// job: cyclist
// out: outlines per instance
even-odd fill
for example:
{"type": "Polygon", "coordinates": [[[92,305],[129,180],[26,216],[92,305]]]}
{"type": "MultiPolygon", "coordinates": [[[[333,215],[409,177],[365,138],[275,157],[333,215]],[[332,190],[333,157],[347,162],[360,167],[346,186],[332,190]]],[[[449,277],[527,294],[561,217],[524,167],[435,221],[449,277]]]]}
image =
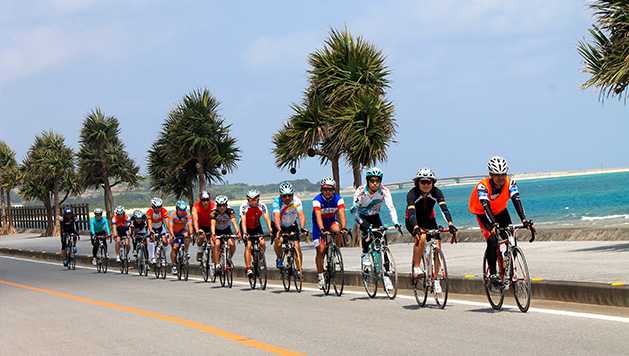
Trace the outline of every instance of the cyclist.
{"type": "MultiPolygon", "coordinates": [[[[234,231],[240,241],[241,237],[236,218],[236,215],[233,209],[229,207],[227,197],[223,195],[220,195],[215,198],[216,209],[212,211],[211,218],[211,233],[213,245],[213,262],[215,266],[215,271],[219,270],[218,266],[219,262],[221,244],[217,242],[217,236],[224,235],[232,235],[234,231]]],[[[232,258],[236,249],[236,245],[233,239],[230,238],[227,243],[229,248],[230,258],[232,258]]]]}
{"type": "Polygon", "coordinates": [[[499,156],[494,156],[488,162],[489,177],[483,178],[473,189],[469,201],[469,211],[475,215],[487,244],[485,255],[486,254],[490,272],[490,279],[493,285],[499,284],[499,278],[496,273],[497,250],[498,244],[497,232],[499,227],[508,227],[511,223],[511,218],[507,210],[508,201],[511,200],[523,225],[534,231],[533,221],[527,219],[520,197],[519,189],[515,181],[508,175],[508,165],[506,160],[499,156]]]}
{"type": "MultiPolygon", "coordinates": [[[[380,210],[383,202],[388,209],[392,223],[399,229],[398,216],[389,189],[382,185],[383,171],[376,167],[370,167],[366,173],[366,185],[358,187],[354,195],[351,211],[357,224],[358,224],[361,232],[361,243],[362,249],[361,262],[364,269],[370,268],[371,263],[368,254],[370,241],[366,240],[368,236],[368,231],[370,227],[375,228],[383,226],[380,216],[380,210]]],[[[393,287],[389,277],[385,276],[384,280],[385,288],[390,291],[393,287]]]]}
{"type": "MultiPolygon", "coordinates": [[[[438,203],[444,218],[448,224],[449,230],[452,235],[451,242],[456,242],[456,235],[457,229],[453,223],[452,217],[447,206],[444,195],[440,189],[435,186],[437,180],[436,176],[432,170],[428,168],[423,168],[418,170],[414,180],[414,187],[407,193],[407,204],[405,224],[408,231],[414,236],[413,259],[413,270],[415,275],[421,275],[420,260],[424,254],[424,250],[427,239],[426,230],[438,229],[434,207],[438,203]]],[[[437,293],[441,293],[441,287],[437,280],[435,280],[435,289],[437,293]]],[[[441,241],[437,238],[435,246],[437,250],[441,248],[441,241]]],[[[439,260],[435,260],[435,264],[437,271],[439,268],[439,260]]]]}
{"type": "MultiPolygon", "coordinates": [[[[122,206],[118,206],[114,211],[114,216],[112,219],[112,227],[116,227],[113,229],[113,233],[115,240],[116,261],[120,263],[120,257],[119,252],[121,247],[121,243],[122,239],[128,237],[128,233],[130,224],[129,218],[122,206]]],[[[130,247],[127,241],[126,249],[128,254],[130,247]]]]}
{"type": "Polygon", "coordinates": [[[148,231],[148,227],[147,216],[143,212],[139,210],[135,210],[132,215],[130,221],[130,225],[132,232],[133,237],[134,235],[133,241],[134,257],[137,258],[138,242],[143,242],[148,243],[150,239],[148,231]]]}
{"type": "Polygon", "coordinates": [[[188,258],[188,251],[190,234],[192,230],[192,220],[187,211],[188,207],[185,201],[180,200],[176,202],[175,211],[171,214],[168,225],[168,229],[171,237],[171,251],[172,273],[177,274],[176,261],[177,251],[184,245],[184,249],[186,253],[186,258],[188,258]]]}
{"type": "Polygon", "coordinates": [[[151,234],[151,239],[148,245],[148,250],[151,265],[155,263],[155,239],[162,238],[165,247],[168,243],[165,226],[167,225],[169,216],[167,210],[162,206],[163,202],[160,198],[156,197],[151,199],[151,208],[148,209],[146,213],[149,231],[151,234]]]}
{"type": "Polygon", "coordinates": [[[111,234],[109,225],[107,219],[103,217],[103,210],[100,208],[96,208],[93,212],[94,216],[90,220],[90,239],[93,246],[92,253],[93,257],[92,264],[96,266],[96,258],[98,247],[98,239],[103,239],[106,252],[107,250],[107,239],[111,234]]]}
{"type": "MultiPolygon", "coordinates": [[[[241,227],[243,235],[247,237],[250,235],[259,235],[264,234],[260,220],[262,217],[265,222],[267,230],[271,231],[271,223],[266,204],[260,202],[260,193],[254,189],[253,190],[249,190],[246,196],[247,201],[242,204],[240,208],[241,227]]],[[[252,276],[251,264],[253,249],[253,242],[247,238],[244,258],[246,270],[248,277],[252,276]]],[[[265,241],[263,237],[258,240],[261,252],[264,253],[265,249],[265,241]]]]}
{"type": "Polygon", "coordinates": [[[60,218],[61,248],[61,252],[63,259],[63,263],[64,267],[67,267],[66,253],[66,249],[69,236],[73,236],[74,242],[75,243],[78,236],[77,220],[75,216],[71,207],[65,207],[62,212],[62,216],[60,218]]]}
{"type": "Polygon", "coordinates": [[[323,271],[323,256],[325,252],[325,241],[320,238],[322,232],[326,231],[335,233],[336,237],[337,245],[341,246],[341,231],[347,232],[346,225],[345,204],[343,198],[335,191],[336,183],[332,177],[324,177],[320,184],[321,193],[315,196],[312,203],[313,207],[312,218],[313,236],[312,234],[313,243],[316,249],[316,254],[315,261],[318,274],[319,286],[322,290],[325,286],[325,279],[323,271]]]}
{"type": "Polygon", "coordinates": [[[272,227],[275,238],[274,248],[276,255],[276,267],[279,269],[283,268],[282,251],[282,245],[283,239],[280,233],[295,233],[289,238],[295,242],[295,248],[297,252],[297,261],[296,261],[298,273],[301,273],[301,268],[302,254],[299,241],[300,231],[307,233],[305,226],[305,217],[301,200],[294,196],[294,189],[292,184],[287,181],[279,185],[279,195],[273,200],[272,209],[274,223],[272,227]]]}
{"type": "MultiPolygon", "coordinates": [[[[192,209],[192,215],[194,231],[197,235],[197,246],[202,246],[205,240],[205,234],[211,232],[211,212],[216,208],[215,202],[210,199],[210,195],[207,191],[203,191],[200,195],[200,200],[195,203],[192,209]]],[[[201,262],[202,253],[201,249],[197,249],[197,260],[201,262]]]]}

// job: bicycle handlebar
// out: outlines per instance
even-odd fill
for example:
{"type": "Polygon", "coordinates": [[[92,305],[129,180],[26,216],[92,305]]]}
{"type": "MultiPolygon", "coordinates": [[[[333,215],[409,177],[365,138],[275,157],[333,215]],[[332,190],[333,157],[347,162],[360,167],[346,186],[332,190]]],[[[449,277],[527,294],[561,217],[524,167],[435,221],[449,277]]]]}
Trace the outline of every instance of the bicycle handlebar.
{"type": "Polygon", "coordinates": [[[531,233],[531,239],[529,239],[529,242],[533,242],[535,240],[536,236],[536,232],[534,228],[533,229],[531,224],[531,226],[527,226],[523,224],[519,224],[513,225],[515,224],[510,224],[509,226],[505,227],[498,227],[499,232],[500,231],[506,231],[511,230],[515,232],[515,231],[525,229],[530,231],[531,233]]]}

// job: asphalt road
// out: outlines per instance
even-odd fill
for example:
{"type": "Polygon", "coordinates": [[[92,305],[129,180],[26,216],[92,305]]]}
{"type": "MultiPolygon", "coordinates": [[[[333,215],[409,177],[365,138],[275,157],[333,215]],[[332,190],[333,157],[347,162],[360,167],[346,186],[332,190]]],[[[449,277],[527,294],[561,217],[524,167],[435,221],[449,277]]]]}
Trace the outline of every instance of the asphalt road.
{"type": "Polygon", "coordinates": [[[300,294],[284,291],[272,286],[265,291],[252,291],[242,282],[229,289],[198,281],[157,280],[130,275],[120,275],[116,270],[102,275],[89,266],[68,272],[58,263],[0,256],[0,355],[48,355],[71,354],[110,355],[148,353],[155,355],[177,353],[186,355],[235,353],[240,354],[375,354],[400,355],[414,353],[447,354],[514,354],[626,355],[629,349],[629,308],[596,308],[594,315],[588,307],[548,302],[543,309],[537,302],[527,315],[511,309],[495,312],[483,301],[454,296],[445,311],[432,308],[419,309],[413,299],[403,295],[392,301],[381,298],[370,300],[362,290],[349,291],[342,297],[322,296],[321,292],[307,288],[300,294]],[[566,311],[581,308],[584,313],[566,311]]]}

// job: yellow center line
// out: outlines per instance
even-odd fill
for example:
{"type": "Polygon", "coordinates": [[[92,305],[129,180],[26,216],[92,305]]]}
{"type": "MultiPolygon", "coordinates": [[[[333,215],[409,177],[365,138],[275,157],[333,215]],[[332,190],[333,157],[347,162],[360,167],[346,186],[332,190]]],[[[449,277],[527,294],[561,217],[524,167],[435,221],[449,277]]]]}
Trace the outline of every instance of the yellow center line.
{"type": "Polygon", "coordinates": [[[271,353],[288,356],[291,355],[303,355],[303,354],[262,342],[212,326],[197,322],[148,310],[117,304],[105,301],[92,299],[64,292],[17,283],[0,279],[0,284],[42,293],[61,298],[86,304],[95,305],[152,319],[165,321],[216,336],[239,343],[246,346],[271,353]]]}

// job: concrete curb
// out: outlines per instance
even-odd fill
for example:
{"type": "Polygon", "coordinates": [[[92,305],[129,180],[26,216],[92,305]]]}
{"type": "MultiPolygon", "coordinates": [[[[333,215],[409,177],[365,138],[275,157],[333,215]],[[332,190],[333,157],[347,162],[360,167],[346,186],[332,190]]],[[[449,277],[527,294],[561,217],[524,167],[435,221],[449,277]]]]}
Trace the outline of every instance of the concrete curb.
{"type": "MultiPolygon", "coordinates": [[[[629,285],[568,281],[538,280],[533,282],[533,299],[539,299],[590,304],[629,307],[629,285]]],[[[485,292],[479,275],[468,275],[464,276],[450,276],[449,281],[450,293],[484,295],[485,292]]],[[[49,252],[15,249],[0,247],[0,254],[33,258],[46,260],[61,261],[61,255],[49,252]]],[[[362,277],[360,271],[345,271],[345,284],[349,286],[362,286],[362,277]]],[[[410,273],[399,273],[398,277],[399,289],[412,289],[410,273]]],[[[313,270],[304,270],[304,282],[311,283],[317,283],[317,273],[313,270]]],[[[274,268],[270,268],[268,276],[269,280],[280,281],[281,277],[279,272],[274,268]]],[[[246,279],[246,274],[243,267],[237,266],[234,271],[234,278],[246,279]]],[[[194,275],[201,275],[197,262],[191,264],[190,273],[194,275]]],[[[78,261],[83,264],[91,264],[91,258],[87,256],[79,256],[78,261]]],[[[115,260],[110,260],[110,271],[118,272],[119,268],[115,260]]],[[[132,264],[130,270],[134,269],[132,264]]]]}

